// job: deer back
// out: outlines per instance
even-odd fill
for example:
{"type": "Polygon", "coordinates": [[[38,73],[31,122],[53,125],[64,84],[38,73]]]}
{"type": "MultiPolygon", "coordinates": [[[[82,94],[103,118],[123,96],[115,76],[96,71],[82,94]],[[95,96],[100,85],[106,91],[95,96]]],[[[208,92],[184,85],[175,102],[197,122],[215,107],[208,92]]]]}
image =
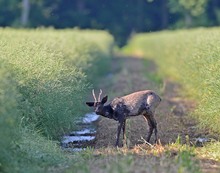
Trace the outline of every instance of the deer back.
{"type": "Polygon", "coordinates": [[[154,92],[150,90],[146,90],[142,91],[139,91],[122,97],[116,98],[110,103],[111,106],[114,111],[119,114],[123,114],[126,116],[136,116],[144,113],[144,110],[146,113],[146,108],[148,108],[150,112],[154,112],[156,108],[159,104],[161,100],[161,98],[154,92]]]}

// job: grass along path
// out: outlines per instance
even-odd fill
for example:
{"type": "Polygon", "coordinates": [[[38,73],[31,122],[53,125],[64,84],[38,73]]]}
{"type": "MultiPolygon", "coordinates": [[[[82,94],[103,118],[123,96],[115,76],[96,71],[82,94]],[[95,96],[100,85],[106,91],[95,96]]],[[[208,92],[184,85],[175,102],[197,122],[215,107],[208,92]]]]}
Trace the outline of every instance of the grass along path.
{"type": "MultiPolygon", "coordinates": [[[[219,172],[220,168],[220,164],[215,160],[213,160],[205,156],[202,159],[199,157],[201,153],[195,147],[191,147],[191,144],[195,142],[195,138],[200,137],[204,133],[201,131],[197,131],[196,124],[194,120],[188,116],[189,111],[194,108],[195,104],[191,101],[185,100],[179,95],[180,86],[164,79],[164,81],[157,77],[156,72],[156,67],[154,62],[134,57],[126,57],[120,56],[112,59],[111,66],[111,71],[108,76],[104,78],[100,81],[99,88],[103,88],[103,95],[108,94],[110,100],[115,97],[130,93],[138,90],[153,89],[161,95],[163,100],[156,113],[155,119],[156,118],[158,126],[159,137],[161,141],[162,145],[155,145],[152,147],[144,143],[143,138],[146,138],[148,127],[147,123],[142,116],[132,118],[127,121],[127,147],[114,149],[114,145],[116,137],[117,126],[117,122],[105,118],[101,118],[98,128],[97,139],[94,145],[95,149],[86,151],[81,155],[83,162],[78,162],[73,166],[84,172],[120,172],[124,173],[129,172],[219,172]]],[[[212,137],[207,134],[206,137],[212,137]]]]}

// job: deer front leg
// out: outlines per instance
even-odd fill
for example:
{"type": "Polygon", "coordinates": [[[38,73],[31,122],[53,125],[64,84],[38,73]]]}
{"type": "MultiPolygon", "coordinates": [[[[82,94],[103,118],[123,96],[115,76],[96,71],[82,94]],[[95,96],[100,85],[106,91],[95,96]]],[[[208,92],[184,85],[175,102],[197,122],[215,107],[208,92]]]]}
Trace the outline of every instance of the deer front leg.
{"type": "Polygon", "coordinates": [[[126,145],[126,118],[123,123],[123,128],[122,126],[123,134],[123,145],[126,145]]]}
{"type": "Polygon", "coordinates": [[[115,146],[117,146],[115,147],[119,146],[119,141],[121,130],[123,125],[123,121],[119,121],[117,132],[117,137],[115,146]]]}

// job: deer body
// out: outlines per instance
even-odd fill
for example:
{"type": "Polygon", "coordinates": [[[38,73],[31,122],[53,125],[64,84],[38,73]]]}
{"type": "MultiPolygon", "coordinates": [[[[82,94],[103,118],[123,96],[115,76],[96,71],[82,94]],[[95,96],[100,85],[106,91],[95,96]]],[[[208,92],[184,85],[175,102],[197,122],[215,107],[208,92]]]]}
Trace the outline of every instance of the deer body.
{"type": "Polygon", "coordinates": [[[153,91],[149,90],[139,91],[122,97],[118,97],[112,100],[109,104],[105,105],[104,105],[107,101],[107,96],[103,97],[103,98],[100,102],[101,91],[100,89],[99,100],[97,101],[95,97],[94,91],[93,90],[93,95],[95,99],[95,102],[86,102],[87,105],[95,107],[95,110],[96,114],[112,119],[113,119],[119,122],[117,134],[116,146],[118,146],[119,142],[119,138],[121,131],[122,128],[123,132],[123,139],[125,140],[126,137],[125,134],[126,119],[130,117],[141,115],[143,115],[148,122],[149,128],[149,132],[147,136],[147,142],[149,142],[154,129],[155,131],[155,139],[157,142],[157,124],[154,115],[155,110],[161,101],[161,98],[153,91]]]}

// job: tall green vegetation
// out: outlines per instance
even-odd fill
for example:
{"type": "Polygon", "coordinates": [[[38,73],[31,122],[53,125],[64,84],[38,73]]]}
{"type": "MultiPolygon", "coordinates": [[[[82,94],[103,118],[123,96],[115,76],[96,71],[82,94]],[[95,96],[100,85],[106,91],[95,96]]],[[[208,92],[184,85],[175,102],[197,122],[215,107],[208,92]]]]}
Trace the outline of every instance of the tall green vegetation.
{"type": "Polygon", "coordinates": [[[220,43],[219,39],[220,35],[219,28],[206,29],[202,29],[188,30],[184,30],[172,32],[167,31],[148,34],[137,34],[131,41],[126,50],[135,53],[142,53],[145,57],[154,59],[159,67],[158,69],[161,75],[172,78],[182,84],[187,94],[194,98],[198,104],[196,109],[193,115],[199,120],[201,127],[207,127],[213,131],[220,133],[220,115],[219,117],[220,108],[219,104],[220,100],[220,80],[219,76],[220,72],[220,43]]]}
{"type": "Polygon", "coordinates": [[[16,103],[17,96],[16,87],[14,86],[15,82],[12,78],[12,76],[8,70],[7,68],[7,64],[1,60],[0,61],[0,74],[1,78],[0,87],[0,138],[1,136],[0,145],[0,171],[2,171],[2,165],[7,165],[12,159],[11,153],[10,151],[11,149],[9,144],[11,143],[11,139],[17,140],[18,136],[20,136],[20,134],[18,131],[18,127],[17,123],[18,117],[15,115],[18,113],[17,108],[17,101],[16,103]]]}
{"type": "Polygon", "coordinates": [[[11,172],[39,172],[40,169],[45,169],[44,166],[50,166],[67,161],[55,143],[47,139],[59,140],[61,135],[74,128],[74,120],[78,117],[82,116],[86,111],[83,103],[90,85],[88,81],[92,78],[97,77],[97,73],[104,68],[107,69],[106,63],[111,54],[113,39],[109,34],[103,31],[57,30],[48,29],[36,30],[26,30],[0,29],[0,50],[1,54],[0,61],[0,74],[1,78],[0,89],[0,153],[0,171],[11,172]],[[103,68],[97,68],[101,63],[103,68]]]}

